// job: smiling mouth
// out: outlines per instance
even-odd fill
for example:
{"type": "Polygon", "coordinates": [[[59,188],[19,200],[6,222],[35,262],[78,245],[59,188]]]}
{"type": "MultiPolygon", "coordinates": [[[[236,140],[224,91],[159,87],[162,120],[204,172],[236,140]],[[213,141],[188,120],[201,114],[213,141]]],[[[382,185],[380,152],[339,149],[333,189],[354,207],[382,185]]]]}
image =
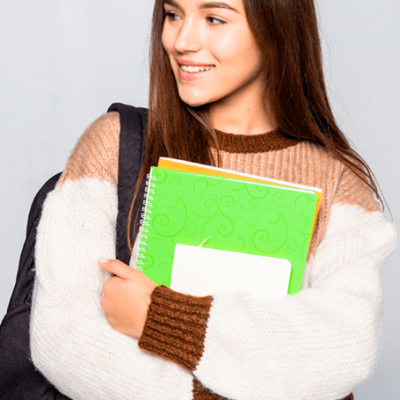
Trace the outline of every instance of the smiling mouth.
{"type": "Polygon", "coordinates": [[[196,73],[209,71],[215,68],[215,65],[203,66],[197,66],[180,64],[180,69],[188,73],[196,73]]]}

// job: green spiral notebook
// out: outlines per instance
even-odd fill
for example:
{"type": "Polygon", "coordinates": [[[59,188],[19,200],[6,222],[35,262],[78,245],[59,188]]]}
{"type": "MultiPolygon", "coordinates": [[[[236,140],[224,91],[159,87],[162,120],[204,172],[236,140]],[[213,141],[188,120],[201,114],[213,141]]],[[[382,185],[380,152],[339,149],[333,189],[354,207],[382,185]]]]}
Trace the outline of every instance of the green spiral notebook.
{"type": "MultiPolygon", "coordinates": [[[[148,179],[146,190],[144,212],[142,216],[141,237],[137,267],[158,284],[170,286],[175,246],[180,245],[198,246],[203,243],[204,248],[222,250],[288,260],[291,266],[288,294],[294,294],[300,291],[312,232],[318,197],[315,191],[247,181],[243,180],[152,167],[148,179]]],[[[243,264],[243,273],[247,272],[243,264]]]]}

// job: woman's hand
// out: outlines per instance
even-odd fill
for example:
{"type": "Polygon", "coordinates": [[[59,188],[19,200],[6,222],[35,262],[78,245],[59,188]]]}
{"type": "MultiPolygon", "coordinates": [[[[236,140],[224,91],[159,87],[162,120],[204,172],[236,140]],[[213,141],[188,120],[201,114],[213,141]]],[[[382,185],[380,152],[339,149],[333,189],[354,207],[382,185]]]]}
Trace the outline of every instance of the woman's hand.
{"type": "Polygon", "coordinates": [[[101,305],[106,313],[106,316],[113,329],[118,332],[132,337],[138,339],[141,337],[147,316],[148,309],[151,302],[151,295],[157,284],[141,272],[130,267],[118,260],[98,259],[99,265],[105,270],[116,275],[104,282],[103,287],[104,296],[100,300],[101,305]]]}

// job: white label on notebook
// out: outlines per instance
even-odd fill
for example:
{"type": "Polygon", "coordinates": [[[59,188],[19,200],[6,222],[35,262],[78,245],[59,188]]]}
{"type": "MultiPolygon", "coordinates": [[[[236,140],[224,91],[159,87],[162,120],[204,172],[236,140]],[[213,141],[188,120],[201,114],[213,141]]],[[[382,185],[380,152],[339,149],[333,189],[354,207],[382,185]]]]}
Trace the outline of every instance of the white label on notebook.
{"type": "Polygon", "coordinates": [[[288,260],[284,259],[240,253],[222,250],[218,250],[200,247],[177,244],[175,248],[171,280],[171,289],[196,296],[202,296],[241,290],[249,292],[258,299],[283,296],[287,295],[291,269],[291,264],[288,260]]]}

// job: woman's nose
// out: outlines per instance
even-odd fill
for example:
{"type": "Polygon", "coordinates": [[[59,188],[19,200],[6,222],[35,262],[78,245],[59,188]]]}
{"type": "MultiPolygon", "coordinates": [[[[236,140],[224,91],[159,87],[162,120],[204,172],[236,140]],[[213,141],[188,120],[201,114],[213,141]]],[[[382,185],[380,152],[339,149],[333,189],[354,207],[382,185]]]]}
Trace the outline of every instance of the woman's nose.
{"type": "Polygon", "coordinates": [[[202,46],[200,29],[198,25],[195,21],[191,20],[186,20],[182,25],[177,38],[176,37],[175,46],[176,51],[180,53],[191,52],[196,52],[200,50],[202,46]]]}

